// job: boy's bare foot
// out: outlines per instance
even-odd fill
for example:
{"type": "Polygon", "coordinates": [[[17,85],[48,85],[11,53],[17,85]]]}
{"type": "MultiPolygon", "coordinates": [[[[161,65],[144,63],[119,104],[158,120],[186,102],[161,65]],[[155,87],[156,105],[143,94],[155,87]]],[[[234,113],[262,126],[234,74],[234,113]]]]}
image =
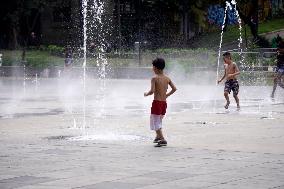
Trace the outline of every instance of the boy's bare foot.
{"type": "Polygon", "coordinates": [[[228,108],[230,104],[229,100],[224,107],[225,109],[229,109],[228,108]]]}

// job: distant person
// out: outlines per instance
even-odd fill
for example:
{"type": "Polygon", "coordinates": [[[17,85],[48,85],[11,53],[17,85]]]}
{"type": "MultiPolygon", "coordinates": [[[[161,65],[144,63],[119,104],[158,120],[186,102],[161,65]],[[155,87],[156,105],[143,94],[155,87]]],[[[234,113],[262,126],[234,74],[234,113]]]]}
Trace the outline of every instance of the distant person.
{"type": "Polygon", "coordinates": [[[94,42],[91,42],[89,46],[89,50],[88,54],[89,52],[89,56],[94,57],[96,57],[96,49],[97,51],[96,46],[94,42]]]}
{"type": "Polygon", "coordinates": [[[145,97],[154,94],[154,99],[152,103],[150,121],[150,128],[156,132],[156,136],[154,142],[155,143],[157,143],[156,147],[166,146],[167,142],[164,137],[162,131],[162,120],[166,112],[167,104],[166,99],[171,95],[177,90],[170,78],[165,75],[164,76],[163,70],[165,67],[165,63],[164,59],[160,58],[156,58],[152,63],[153,67],[153,71],[157,75],[151,79],[151,88],[149,92],[145,92],[144,95],[145,97]],[[167,94],[168,84],[171,88],[171,91],[167,94]]]}
{"type": "Polygon", "coordinates": [[[39,40],[35,32],[31,32],[29,39],[29,44],[28,42],[29,46],[35,47],[38,47],[40,45],[39,40]]]}
{"type": "Polygon", "coordinates": [[[277,36],[272,39],[272,48],[277,48],[279,44],[282,40],[281,36],[278,34],[277,35],[277,36]]]}
{"type": "Polygon", "coordinates": [[[282,82],[283,77],[284,73],[284,41],[281,41],[278,46],[277,51],[277,63],[276,70],[274,78],[274,83],[273,90],[271,96],[271,98],[274,98],[276,89],[278,84],[281,88],[284,88],[284,84],[282,82]]]}
{"type": "Polygon", "coordinates": [[[224,75],[219,81],[218,79],[218,84],[221,82],[226,78],[226,80],[224,90],[224,96],[226,100],[226,103],[224,107],[227,110],[230,104],[229,95],[232,90],[233,92],[233,96],[235,100],[237,105],[237,109],[239,110],[240,108],[238,95],[239,91],[239,84],[237,79],[236,76],[240,74],[240,72],[236,64],[232,60],[231,54],[229,52],[225,52],[223,55],[224,65],[224,70],[225,68],[224,75]]]}
{"type": "Polygon", "coordinates": [[[73,57],[71,49],[67,47],[65,50],[65,60],[64,69],[70,69],[72,66],[73,61],[73,57]]]}

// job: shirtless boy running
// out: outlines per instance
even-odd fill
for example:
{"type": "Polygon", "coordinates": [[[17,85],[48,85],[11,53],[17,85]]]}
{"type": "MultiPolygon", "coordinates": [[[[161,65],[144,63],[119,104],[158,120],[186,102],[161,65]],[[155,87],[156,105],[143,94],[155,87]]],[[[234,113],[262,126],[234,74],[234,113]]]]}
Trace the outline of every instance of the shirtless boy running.
{"type": "Polygon", "coordinates": [[[237,109],[239,110],[240,108],[238,95],[239,91],[239,85],[236,76],[240,74],[240,72],[236,64],[237,63],[232,62],[231,54],[229,52],[225,52],[223,55],[224,65],[225,72],[223,77],[219,80],[218,81],[218,85],[224,79],[226,78],[225,86],[224,91],[224,96],[226,100],[225,109],[229,109],[228,108],[230,104],[229,95],[232,89],[233,93],[233,96],[235,100],[237,105],[237,109]]]}
{"type": "Polygon", "coordinates": [[[164,76],[163,70],[165,67],[165,63],[164,59],[160,58],[156,58],[152,63],[153,67],[153,71],[157,75],[151,79],[151,88],[149,92],[145,92],[144,95],[145,97],[154,94],[154,99],[152,103],[150,121],[150,126],[151,130],[155,130],[156,134],[156,139],[155,137],[154,143],[158,143],[156,146],[158,147],[167,145],[167,142],[164,137],[162,131],[162,120],[166,112],[167,104],[166,99],[171,95],[177,90],[170,78],[165,75],[164,76]],[[168,85],[171,87],[171,91],[167,93],[168,85]]]}

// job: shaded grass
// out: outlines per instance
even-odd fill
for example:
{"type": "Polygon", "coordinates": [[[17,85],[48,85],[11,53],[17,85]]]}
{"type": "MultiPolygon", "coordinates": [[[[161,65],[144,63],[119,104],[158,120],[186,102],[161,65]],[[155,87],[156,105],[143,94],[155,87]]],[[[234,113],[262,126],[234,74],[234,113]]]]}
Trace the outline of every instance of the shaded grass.
{"type": "MultiPolygon", "coordinates": [[[[218,28],[216,32],[216,28],[213,32],[203,34],[196,38],[192,43],[193,47],[210,48],[216,48],[218,47],[220,42],[220,38],[221,28],[218,28]]],[[[261,34],[282,29],[284,29],[284,18],[277,18],[279,19],[268,20],[263,22],[259,24],[258,33],[261,34]]],[[[233,25],[235,26],[230,26],[226,28],[228,29],[224,32],[223,39],[223,44],[237,41],[239,37],[239,26],[237,25],[233,25]]],[[[245,31],[246,29],[247,38],[253,37],[252,36],[250,30],[248,26],[243,26],[242,33],[242,38],[245,39],[245,31]]]]}
{"type": "Polygon", "coordinates": [[[259,33],[260,34],[265,33],[277,30],[284,29],[284,18],[278,18],[280,19],[268,20],[266,21],[260,24],[259,25],[259,29],[258,27],[259,33]]]}
{"type": "MultiPolygon", "coordinates": [[[[63,65],[64,61],[64,58],[52,55],[49,52],[36,50],[32,50],[30,51],[26,51],[26,66],[31,67],[42,69],[46,68],[50,66],[54,66],[63,65]]],[[[0,53],[4,54],[3,55],[3,66],[21,66],[23,65],[22,60],[22,51],[18,50],[13,51],[5,50],[1,50],[0,53]]]]}
{"type": "MultiPolygon", "coordinates": [[[[186,71],[189,67],[196,66],[212,65],[216,60],[216,54],[214,51],[210,51],[206,49],[160,49],[155,52],[143,52],[141,58],[141,66],[152,66],[152,60],[159,56],[165,58],[169,66],[181,65],[186,71]]],[[[25,65],[32,68],[41,69],[57,66],[62,67],[64,66],[64,57],[61,57],[50,54],[48,51],[32,50],[26,51],[26,61],[25,65]]],[[[133,55],[133,57],[123,58],[116,57],[108,58],[107,59],[108,66],[113,67],[135,67],[139,66],[139,61],[137,55],[133,55]]],[[[6,50],[1,52],[3,55],[3,66],[24,66],[21,60],[22,55],[22,51],[17,50],[15,51],[10,51],[6,50]]],[[[95,58],[87,58],[87,67],[94,67],[98,66],[97,59],[95,58]]],[[[73,65],[76,66],[82,66],[83,60],[82,58],[74,58],[73,65]]]]}

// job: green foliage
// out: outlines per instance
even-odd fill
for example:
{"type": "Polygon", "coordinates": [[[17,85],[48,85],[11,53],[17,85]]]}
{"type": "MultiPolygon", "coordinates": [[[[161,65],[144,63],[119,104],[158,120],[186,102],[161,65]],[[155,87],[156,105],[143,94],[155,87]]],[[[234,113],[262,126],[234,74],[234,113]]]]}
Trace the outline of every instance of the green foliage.
{"type": "Polygon", "coordinates": [[[0,51],[0,52],[3,56],[2,57],[2,66],[17,66],[21,65],[21,58],[22,52],[20,51],[8,51],[4,50],[6,51],[0,51]]]}
{"type": "Polygon", "coordinates": [[[64,59],[59,57],[50,55],[48,52],[40,51],[28,51],[26,55],[27,66],[36,68],[43,69],[48,67],[57,66],[62,66],[64,63],[64,59]]]}
{"type": "Polygon", "coordinates": [[[258,30],[259,34],[265,33],[278,30],[284,28],[284,18],[277,18],[279,19],[268,20],[264,22],[259,24],[258,30]]]}
{"type": "MultiPolygon", "coordinates": [[[[200,67],[216,69],[217,59],[217,52],[212,50],[204,49],[184,49],[164,48],[162,49],[158,49],[155,51],[148,51],[142,53],[141,58],[142,66],[150,66],[153,59],[157,57],[161,57],[165,58],[167,65],[167,69],[173,69],[177,68],[182,70],[187,73],[190,73],[194,67],[200,67]]],[[[28,50],[26,53],[26,66],[39,69],[49,68],[55,66],[64,67],[64,56],[55,56],[51,54],[52,50],[56,51],[58,50],[61,52],[62,49],[54,46],[50,46],[45,49],[53,49],[51,50],[28,50]]],[[[244,59],[243,64],[238,66],[242,66],[250,67],[254,66],[271,66],[275,65],[275,57],[273,56],[270,58],[262,58],[256,53],[252,53],[248,54],[243,54],[244,59]]],[[[134,55],[128,58],[123,56],[121,57],[113,57],[109,56],[107,59],[108,65],[113,68],[118,67],[138,66],[138,55],[134,55]]],[[[3,55],[3,66],[20,66],[22,57],[22,51],[0,51],[3,55]]],[[[97,66],[97,58],[87,58],[87,66],[91,67],[93,66],[97,66]]],[[[237,53],[232,53],[232,58],[236,63],[240,63],[242,57],[237,53]]],[[[73,66],[82,66],[82,58],[75,56],[73,66]]]]}
{"type": "Polygon", "coordinates": [[[64,47],[62,47],[55,45],[49,45],[44,49],[47,50],[50,54],[58,56],[62,56],[64,53],[64,47]]]}
{"type": "Polygon", "coordinates": [[[271,57],[273,58],[263,58],[262,61],[262,65],[265,66],[275,66],[276,64],[276,56],[271,57]]]}
{"type": "Polygon", "coordinates": [[[162,57],[166,57],[168,61],[167,62],[167,68],[171,69],[172,68],[177,66],[184,70],[185,72],[189,72],[195,67],[214,67],[216,64],[217,60],[217,56],[216,52],[211,50],[200,48],[198,49],[159,49],[157,50],[160,54],[162,57]]]}
{"type": "Polygon", "coordinates": [[[270,57],[266,57],[262,54],[258,52],[256,52],[250,51],[252,52],[244,53],[241,55],[237,53],[232,53],[231,52],[233,61],[239,64],[239,66],[247,67],[247,68],[267,66],[273,66],[275,65],[276,57],[275,55],[270,55],[270,57]],[[242,65],[240,65],[241,59],[242,61],[242,65]]]}
{"type": "MultiPolygon", "coordinates": [[[[62,58],[55,56],[49,54],[49,52],[36,50],[31,50],[26,52],[26,66],[35,68],[42,69],[53,66],[63,66],[64,62],[64,58],[62,58]]],[[[3,55],[3,66],[22,66],[22,51],[1,51],[1,52],[3,55]]]]}
{"type": "MultiPolygon", "coordinates": [[[[209,33],[205,33],[195,39],[192,44],[194,47],[215,48],[219,46],[220,40],[220,34],[221,30],[220,28],[217,30],[209,33]]],[[[259,23],[258,32],[259,34],[263,34],[269,32],[279,30],[284,28],[284,18],[278,18],[280,19],[275,19],[266,21],[262,23],[259,23]]],[[[239,36],[239,29],[238,25],[234,25],[236,26],[228,26],[226,31],[224,32],[223,39],[223,44],[234,42],[238,40],[239,36]]],[[[243,26],[242,35],[243,43],[245,43],[245,29],[246,31],[247,37],[249,40],[252,36],[250,32],[249,27],[245,26],[243,26]]],[[[263,41],[266,46],[267,46],[267,42],[263,41]]]]}

